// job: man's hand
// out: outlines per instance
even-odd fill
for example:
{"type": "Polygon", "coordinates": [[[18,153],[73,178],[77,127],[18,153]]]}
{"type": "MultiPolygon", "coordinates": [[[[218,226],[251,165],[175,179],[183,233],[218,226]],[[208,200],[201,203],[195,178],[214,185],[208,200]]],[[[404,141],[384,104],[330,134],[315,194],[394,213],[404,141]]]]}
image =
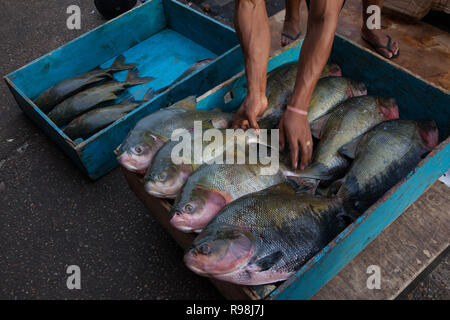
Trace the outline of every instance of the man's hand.
{"type": "Polygon", "coordinates": [[[309,123],[307,119],[307,116],[298,114],[287,109],[280,122],[279,128],[280,132],[279,136],[280,140],[280,149],[282,150],[285,148],[286,140],[289,145],[291,155],[292,167],[297,170],[299,152],[301,149],[301,157],[300,168],[302,171],[311,160],[313,147],[313,143],[309,123]]]}
{"type": "Polygon", "coordinates": [[[235,118],[233,124],[233,129],[236,129],[240,128],[245,130],[251,128],[259,131],[258,121],[266,109],[268,104],[267,99],[265,95],[257,96],[247,95],[244,100],[241,106],[236,113],[235,118]]]}

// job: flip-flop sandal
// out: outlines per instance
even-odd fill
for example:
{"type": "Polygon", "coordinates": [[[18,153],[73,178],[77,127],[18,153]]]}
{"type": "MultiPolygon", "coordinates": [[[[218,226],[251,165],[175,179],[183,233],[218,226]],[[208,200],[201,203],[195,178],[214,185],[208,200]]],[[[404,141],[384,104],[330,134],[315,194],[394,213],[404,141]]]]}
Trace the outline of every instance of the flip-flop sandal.
{"type": "MultiPolygon", "coordinates": [[[[363,37],[363,41],[364,40],[374,49],[380,48],[385,49],[391,52],[391,46],[392,38],[388,35],[385,36],[389,39],[386,46],[379,44],[373,44],[365,39],[363,37]]],[[[385,57],[385,58],[390,59],[394,59],[398,57],[400,52],[399,48],[397,52],[398,53],[391,55],[393,56],[389,58],[385,57]]]]}
{"type": "Polygon", "coordinates": [[[302,33],[300,32],[294,37],[290,36],[289,34],[283,33],[281,35],[293,41],[295,41],[299,39],[301,37],[302,33]]]}

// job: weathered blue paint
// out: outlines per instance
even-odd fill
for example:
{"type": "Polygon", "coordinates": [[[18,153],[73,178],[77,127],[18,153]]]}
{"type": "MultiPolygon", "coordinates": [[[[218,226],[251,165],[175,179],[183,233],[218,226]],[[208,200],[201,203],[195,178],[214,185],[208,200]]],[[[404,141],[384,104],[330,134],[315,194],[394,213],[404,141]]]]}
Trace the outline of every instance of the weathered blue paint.
{"type": "MultiPolygon", "coordinates": [[[[129,130],[140,118],[188,95],[199,95],[229,78],[243,69],[242,55],[235,32],[228,27],[178,2],[171,0],[151,0],[93,30],[6,76],[5,79],[19,105],[30,118],[82,169],[93,179],[99,178],[117,165],[113,151],[125,137],[129,130]],[[76,145],[44,114],[40,111],[32,101],[44,90],[63,80],[88,71],[98,66],[105,67],[110,65],[119,54],[123,54],[128,62],[138,63],[139,76],[151,76],[157,79],[142,86],[130,88],[127,93],[137,99],[141,99],[149,88],[158,89],[170,84],[189,67],[197,61],[209,58],[217,58],[212,62],[134,111],[127,116],[86,140],[76,145]]],[[[127,72],[115,73],[116,80],[123,80],[127,72]]]]}
{"type": "MultiPolygon", "coordinates": [[[[340,36],[336,36],[330,60],[339,64],[345,76],[363,81],[368,88],[369,94],[396,97],[400,111],[400,117],[406,119],[432,119],[437,122],[440,133],[440,145],[421,162],[419,166],[353,223],[307,263],[297,274],[285,282],[270,295],[270,299],[309,299],[363,249],[387,226],[391,223],[440,176],[450,168],[450,140],[449,136],[450,120],[450,99],[449,92],[424,81],[407,71],[340,36]]],[[[198,108],[208,108],[219,107],[226,110],[234,110],[242,103],[246,92],[246,75],[242,72],[199,98],[198,108]]],[[[269,71],[282,63],[298,59],[301,41],[291,48],[281,50],[270,60],[269,71]]]]}

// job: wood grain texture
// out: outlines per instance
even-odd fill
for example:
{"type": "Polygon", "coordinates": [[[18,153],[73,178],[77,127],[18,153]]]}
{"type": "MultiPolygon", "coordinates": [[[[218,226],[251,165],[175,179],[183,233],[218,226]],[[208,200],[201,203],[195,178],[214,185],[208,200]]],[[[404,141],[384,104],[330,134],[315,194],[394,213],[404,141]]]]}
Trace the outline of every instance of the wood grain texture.
{"type": "Polygon", "coordinates": [[[394,299],[438,256],[449,246],[450,232],[450,188],[440,181],[437,181],[395,221],[387,228],[320,290],[311,298],[315,300],[326,299],[394,299]],[[365,273],[369,265],[378,265],[381,270],[381,289],[368,289],[366,283],[369,274],[365,273]]]}
{"type": "MultiPolygon", "coordinates": [[[[397,19],[394,16],[382,15],[382,23],[381,28],[384,33],[399,41],[400,45],[400,55],[393,62],[407,69],[425,79],[448,90],[450,89],[450,50],[450,35],[444,31],[427,24],[420,21],[408,21],[397,19]]],[[[359,0],[347,0],[340,14],[337,32],[355,42],[365,48],[372,50],[372,47],[361,38],[362,14],[362,2],[359,0]]],[[[271,39],[272,51],[277,50],[280,46],[280,37],[285,14],[284,10],[271,17],[270,22],[272,35],[271,39]]],[[[306,33],[307,11],[306,5],[302,1],[301,10],[301,28],[303,35],[306,33]]]]}

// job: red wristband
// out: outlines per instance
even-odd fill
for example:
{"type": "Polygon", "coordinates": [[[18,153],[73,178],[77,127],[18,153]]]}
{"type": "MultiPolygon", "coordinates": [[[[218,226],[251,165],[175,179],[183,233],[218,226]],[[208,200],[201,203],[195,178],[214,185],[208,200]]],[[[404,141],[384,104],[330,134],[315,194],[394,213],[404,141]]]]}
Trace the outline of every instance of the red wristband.
{"type": "Polygon", "coordinates": [[[294,112],[301,115],[306,116],[308,115],[307,111],[297,109],[288,105],[287,108],[287,110],[294,112]]]}

